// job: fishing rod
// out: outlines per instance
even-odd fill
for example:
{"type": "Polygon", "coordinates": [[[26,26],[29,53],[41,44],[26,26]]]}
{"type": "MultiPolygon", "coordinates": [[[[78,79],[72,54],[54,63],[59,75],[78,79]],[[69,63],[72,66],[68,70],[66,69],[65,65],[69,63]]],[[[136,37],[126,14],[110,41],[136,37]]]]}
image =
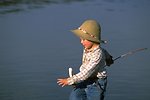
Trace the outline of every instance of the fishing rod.
{"type": "Polygon", "coordinates": [[[115,61],[121,58],[125,57],[129,55],[131,55],[135,53],[140,51],[147,50],[147,48],[140,48],[133,50],[119,56],[112,60],[115,61]]]}
{"type": "MultiPolygon", "coordinates": [[[[134,50],[133,50],[119,56],[113,59],[113,61],[115,61],[121,58],[123,58],[127,56],[131,55],[140,51],[147,50],[149,48],[139,48],[134,50]]],[[[72,68],[70,68],[68,69],[69,73],[69,77],[72,77],[73,76],[73,72],[72,68]]],[[[105,66],[107,66],[106,64],[105,66]]]]}

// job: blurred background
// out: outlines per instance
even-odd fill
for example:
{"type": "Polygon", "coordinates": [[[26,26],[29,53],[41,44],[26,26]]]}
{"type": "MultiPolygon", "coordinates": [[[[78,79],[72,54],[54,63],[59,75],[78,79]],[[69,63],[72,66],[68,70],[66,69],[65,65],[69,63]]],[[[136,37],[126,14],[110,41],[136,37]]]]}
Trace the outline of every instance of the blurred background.
{"type": "MultiPolygon", "coordinates": [[[[57,78],[61,78],[68,77],[68,68],[71,66],[76,74],[81,63],[82,51],[82,47],[78,38],[69,30],[78,28],[82,22],[88,19],[96,19],[100,23],[102,30],[102,39],[107,40],[108,44],[102,44],[102,47],[108,50],[112,54],[114,58],[131,50],[139,48],[150,48],[149,41],[150,33],[150,0],[0,0],[0,100],[68,100],[72,87],[70,86],[63,88],[57,85],[57,78]]],[[[112,66],[107,68],[108,72],[108,85],[105,100],[146,100],[150,99],[150,78],[150,62],[149,60],[150,54],[149,50],[139,52],[135,54],[116,61],[112,66]]]]}

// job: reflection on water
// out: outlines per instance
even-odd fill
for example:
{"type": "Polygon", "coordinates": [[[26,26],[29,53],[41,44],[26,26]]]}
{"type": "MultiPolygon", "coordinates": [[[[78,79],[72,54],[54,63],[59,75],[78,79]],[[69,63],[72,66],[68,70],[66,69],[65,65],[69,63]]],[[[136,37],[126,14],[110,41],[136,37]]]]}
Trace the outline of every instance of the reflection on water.
{"type": "Polygon", "coordinates": [[[27,9],[31,9],[40,8],[44,6],[44,5],[57,4],[76,2],[81,2],[86,1],[88,0],[0,0],[0,14],[15,13],[26,10],[27,9]]]}

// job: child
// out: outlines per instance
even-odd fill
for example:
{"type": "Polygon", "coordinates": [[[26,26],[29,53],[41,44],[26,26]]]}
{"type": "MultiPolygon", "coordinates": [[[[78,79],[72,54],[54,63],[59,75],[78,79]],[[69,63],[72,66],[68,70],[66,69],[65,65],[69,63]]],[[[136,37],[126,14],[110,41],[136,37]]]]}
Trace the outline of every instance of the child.
{"type": "Polygon", "coordinates": [[[77,29],[71,31],[76,34],[79,37],[84,48],[82,61],[82,65],[80,67],[80,72],[76,74],[71,77],[66,78],[62,79],[58,79],[57,83],[63,87],[63,86],[72,85],[74,86],[74,88],[70,96],[70,100],[102,100],[104,99],[104,95],[107,83],[107,76],[105,67],[106,65],[109,66],[114,63],[113,62],[112,57],[107,51],[100,47],[100,44],[104,42],[101,39],[101,28],[99,24],[96,20],[87,20],[77,29]]]}

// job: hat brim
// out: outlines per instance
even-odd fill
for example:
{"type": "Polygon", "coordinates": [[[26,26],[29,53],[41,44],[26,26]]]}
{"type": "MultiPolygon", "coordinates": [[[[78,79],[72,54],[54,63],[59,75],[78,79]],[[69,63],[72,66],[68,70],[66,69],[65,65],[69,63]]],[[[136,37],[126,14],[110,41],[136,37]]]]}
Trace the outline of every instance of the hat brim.
{"type": "Polygon", "coordinates": [[[73,30],[70,31],[72,32],[77,36],[81,38],[85,39],[98,43],[105,43],[105,41],[101,40],[100,40],[97,38],[92,37],[87,34],[82,32],[81,30],[77,29],[73,30]]]}

